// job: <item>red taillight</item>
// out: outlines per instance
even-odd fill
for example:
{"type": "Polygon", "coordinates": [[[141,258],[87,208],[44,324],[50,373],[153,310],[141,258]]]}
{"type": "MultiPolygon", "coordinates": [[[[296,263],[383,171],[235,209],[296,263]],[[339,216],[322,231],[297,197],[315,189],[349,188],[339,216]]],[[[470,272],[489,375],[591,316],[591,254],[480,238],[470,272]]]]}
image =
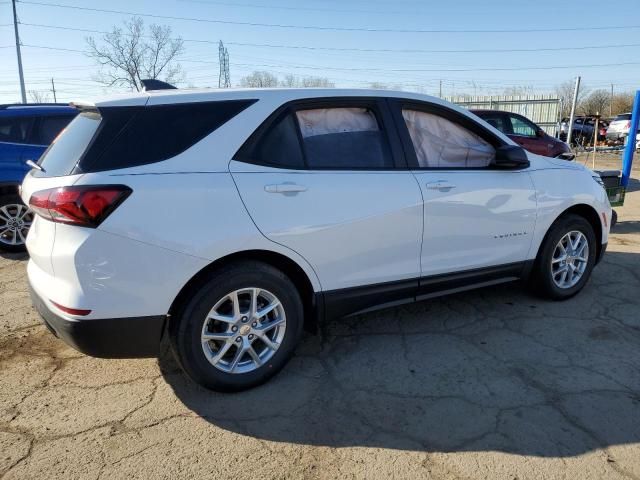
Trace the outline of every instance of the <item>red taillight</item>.
{"type": "Polygon", "coordinates": [[[44,218],[56,222],[96,228],[132,191],[129,187],[121,185],[94,185],[92,186],[71,186],[45,190],[33,193],[29,201],[29,205],[34,212],[44,218]]]}
{"type": "Polygon", "coordinates": [[[630,129],[631,123],[631,121],[628,121],[625,128],[628,129],[630,129]]]}
{"type": "Polygon", "coordinates": [[[90,311],[92,310],[84,309],[76,309],[63,306],[51,300],[50,301],[55,307],[64,312],[73,315],[81,316],[85,316],[92,312],[90,311]]]}

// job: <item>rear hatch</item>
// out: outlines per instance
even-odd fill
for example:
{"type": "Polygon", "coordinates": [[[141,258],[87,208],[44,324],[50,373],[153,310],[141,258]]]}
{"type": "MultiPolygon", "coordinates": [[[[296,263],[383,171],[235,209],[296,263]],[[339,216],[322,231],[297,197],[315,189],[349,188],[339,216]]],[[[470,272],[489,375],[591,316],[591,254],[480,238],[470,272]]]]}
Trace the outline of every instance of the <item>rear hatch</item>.
{"type": "MultiPolygon", "coordinates": [[[[94,148],[100,148],[97,144],[102,132],[108,127],[103,120],[103,116],[100,110],[93,104],[74,105],[79,109],[79,113],[57,137],[38,160],[37,167],[32,169],[26,176],[21,186],[21,199],[28,205],[43,192],[74,185],[83,175],[83,171],[79,167],[81,160],[94,148]]],[[[34,220],[29,232],[26,244],[32,261],[45,273],[54,276],[55,272],[52,256],[55,247],[56,233],[60,228],[60,224],[47,220],[38,215],[34,215],[34,220]]],[[[143,106],[149,97],[139,97],[139,103],[143,106]]],[[[124,107],[125,110],[131,107],[124,107]]]]}

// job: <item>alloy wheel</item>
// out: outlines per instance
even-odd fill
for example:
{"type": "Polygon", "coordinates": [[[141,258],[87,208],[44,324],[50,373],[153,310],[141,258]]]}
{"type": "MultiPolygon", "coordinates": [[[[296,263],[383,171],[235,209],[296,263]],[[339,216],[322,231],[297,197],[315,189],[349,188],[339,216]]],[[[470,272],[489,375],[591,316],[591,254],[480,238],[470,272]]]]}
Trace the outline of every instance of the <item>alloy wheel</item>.
{"type": "Polygon", "coordinates": [[[0,243],[13,246],[24,245],[26,240],[26,236],[33,220],[33,213],[29,208],[24,205],[15,203],[17,204],[6,204],[0,207],[0,243]]]}
{"type": "Polygon", "coordinates": [[[583,276],[587,267],[589,256],[589,246],[587,238],[582,232],[576,230],[566,233],[557,244],[554,250],[551,262],[551,273],[553,281],[558,288],[565,289],[571,288],[577,284],[583,276]]]}
{"type": "Polygon", "coordinates": [[[235,374],[252,372],[270,360],[280,347],[286,331],[286,315],[281,302],[275,295],[267,290],[255,287],[234,290],[222,298],[212,308],[204,322],[201,334],[201,345],[206,358],[214,367],[227,373],[235,374]]]}

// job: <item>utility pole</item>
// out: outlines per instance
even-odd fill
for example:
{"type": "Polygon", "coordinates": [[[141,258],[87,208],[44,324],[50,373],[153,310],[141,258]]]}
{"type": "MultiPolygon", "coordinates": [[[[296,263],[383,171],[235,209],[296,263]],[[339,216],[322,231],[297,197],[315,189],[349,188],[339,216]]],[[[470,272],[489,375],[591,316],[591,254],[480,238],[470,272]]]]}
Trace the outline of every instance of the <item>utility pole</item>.
{"type": "Polygon", "coordinates": [[[574,94],[570,114],[569,124],[568,128],[567,143],[570,147],[571,143],[571,139],[572,135],[575,112],[577,101],[579,90],[581,77],[577,76],[574,90],[574,94]]]}
{"type": "Polygon", "coordinates": [[[57,99],[56,94],[55,85],[53,77],[51,78],[52,90],[54,99],[54,103],[57,103],[57,99]]]}
{"type": "Polygon", "coordinates": [[[610,117],[612,117],[612,110],[614,91],[614,85],[615,84],[611,83],[611,89],[610,102],[609,111],[610,109],[609,116],[610,117]]]}
{"type": "Polygon", "coordinates": [[[439,98],[442,98],[442,80],[440,80],[439,83],[439,98]]]}
{"type": "Polygon", "coordinates": [[[12,0],[13,13],[14,25],[15,38],[17,57],[19,74],[21,90],[22,103],[27,103],[26,94],[22,64],[18,26],[17,16],[16,9],[16,0],[12,0]]]}

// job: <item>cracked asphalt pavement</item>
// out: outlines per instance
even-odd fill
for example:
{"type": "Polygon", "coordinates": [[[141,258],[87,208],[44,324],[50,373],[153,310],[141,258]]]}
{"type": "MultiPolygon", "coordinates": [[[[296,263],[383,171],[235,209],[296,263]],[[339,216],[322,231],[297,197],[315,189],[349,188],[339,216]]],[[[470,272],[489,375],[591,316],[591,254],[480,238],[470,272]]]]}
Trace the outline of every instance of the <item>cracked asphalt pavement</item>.
{"type": "Polygon", "coordinates": [[[609,251],[582,294],[566,302],[541,301],[522,290],[518,284],[508,284],[324,324],[320,335],[307,335],[292,361],[281,374],[264,386],[240,394],[216,394],[201,389],[185,378],[171,359],[109,360],[89,358],[72,350],[48,332],[30,306],[26,283],[26,256],[6,255],[0,258],[0,472],[1,480],[43,478],[254,478],[416,478],[567,479],[640,478],[640,191],[629,193],[609,243],[609,251]]]}

